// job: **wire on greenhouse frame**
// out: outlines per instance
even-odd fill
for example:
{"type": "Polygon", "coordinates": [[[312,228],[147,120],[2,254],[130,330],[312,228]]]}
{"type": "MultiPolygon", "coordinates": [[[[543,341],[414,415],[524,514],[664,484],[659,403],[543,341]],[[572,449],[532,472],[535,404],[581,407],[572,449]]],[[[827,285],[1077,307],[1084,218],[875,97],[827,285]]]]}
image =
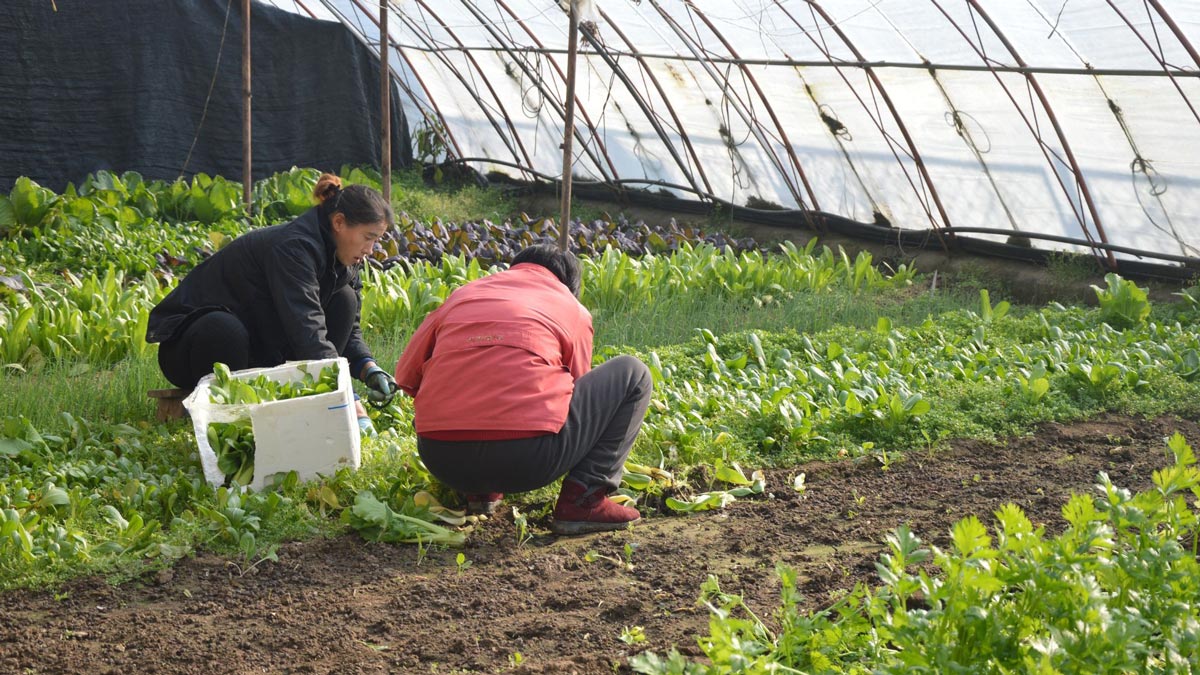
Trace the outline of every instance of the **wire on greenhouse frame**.
{"type": "MultiPolygon", "coordinates": [[[[1074,162],[1064,162],[1042,137],[1036,115],[1038,110],[1033,100],[1035,91],[1043,102],[1043,106],[1049,106],[1030,72],[1025,72],[1025,84],[1035,118],[1032,122],[1025,110],[1001,77],[998,70],[992,68],[991,73],[1033,136],[1051,169],[1050,173],[1061,188],[1084,236],[1094,244],[1095,240],[1087,226],[1087,217],[1076,200],[1084,186],[1082,174],[1074,162]],[[1075,195],[1065,183],[1060,171],[1055,170],[1055,160],[1068,167],[1075,179],[1075,195]]],[[[930,1],[959,34],[967,45],[984,61],[990,63],[984,45],[973,42],[965,29],[959,25],[938,0],[930,1]]],[[[978,28],[975,22],[975,11],[982,11],[974,0],[967,0],[972,6],[971,18],[978,37],[978,28]]],[[[1055,130],[1060,142],[1068,153],[1067,141],[1060,127],[1055,123],[1055,130]]],[[[1091,210],[1093,222],[1100,226],[1094,207],[1089,198],[1085,200],[1091,210]]],[[[1109,267],[1115,265],[1115,259],[1109,254],[1108,259],[1109,267]]],[[[1093,247],[1093,254],[1100,259],[1099,247],[1093,247]]],[[[1014,49],[1013,56],[1019,61],[1018,65],[1024,66],[1014,49]]],[[[997,33],[998,38],[1007,45],[1005,37],[997,33]]],[[[1046,110],[1048,114],[1054,123],[1053,112],[1046,110]]],[[[1088,193],[1084,192],[1085,199],[1088,193]]]]}
{"type": "MultiPolygon", "coordinates": [[[[864,60],[864,56],[832,17],[814,0],[809,0],[810,16],[817,26],[819,42],[783,4],[781,0],[774,0],[776,4],[830,62],[835,64],[835,71],[862,107],[886,143],[931,225],[936,231],[952,224],[939,196],[932,179],[901,116],[893,104],[882,82],[871,68],[864,68],[875,108],[874,112],[837,63],[817,19],[819,13],[821,18],[860,62],[864,60]],[[885,128],[875,95],[877,90],[884,99],[896,126],[904,137],[907,149],[885,128]],[[921,181],[915,181],[901,157],[901,153],[910,158],[916,166],[921,181]],[[941,221],[939,225],[929,204],[931,199],[941,221]]],[[[839,146],[849,162],[849,154],[839,140],[839,146]]],[[[939,232],[938,236],[944,248],[946,244],[939,232]]],[[[837,131],[830,124],[830,131],[836,135],[837,131]]],[[[876,212],[880,213],[878,206],[873,204],[876,212]]],[[[828,119],[823,118],[829,126],[828,119]]]]}
{"type": "MultiPolygon", "coordinates": [[[[1161,196],[1168,189],[1164,178],[1154,170],[1152,161],[1145,157],[1138,144],[1120,106],[1107,91],[1099,75],[1092,75],[1094,80],[1123,134],[1134,156],[1129,165],[1131,185],[1136,201],[1150,225],[1176,242],[1180,247],[1181,253],[1187,254],[1190,246],[1179,234],[1170,218],[1169,213],[1162,202],[1161,196]],[[1137,178],[1139,173],[1145,176],[1150,188],[1149,193],[1157,202],[1167,222],[1165,227],[1157,220],[1143,201],[1137,178]],[[1160,185],[1157,180],[1163,181],[1160,185]]],[[[1057,35],[1064,45],[1086,66],[1087,61],[1066,37],[1057,31],[1057,21],[1053,24],[1030,0],[1026,0],[1046,23],[1051,26],[1051,36],[1057,35]]],[[[1165,64],[1164,54],[1156,53],[1151,49],[1152,54],[1160,64],[1165,64]]],[[[1130,25],[1136,34],[1138,30],[1130,25]]],[[[1060,8],[1059,20],[1062,12],[1060,8]]],[[[1113,1],[1109,0],[1110,7],[1113,1]]]]}
{"type": "MultiPolygon", "coordinates": [[[[392,70],[392,80],[396,82],[423,119],[425,124],[445,147],[447,155],[454,154],[459,156],[463,154],[453,133],[446,123],[436,101],[415,69],[402,44],[391,43],[396,54],[407,66],[398,74],[392,70]],[[409,76],[416,79],[417,84],[425,94],[424,98],[417,95],[409,76]]],[[[334,0],[319,0],[326,10],[352,32],[359,41],[371,48],[382,52],[384,39],[370,40],[363,27],[361,14],[365,14],[379,27],[379,18],[370,15],[360,0],[350,0],[357,11],[354,16],[354,21],[360,28],[355,28],[350,19],[341,8],[334,6],[334,0]]],[[[382,31],[377,31],[377,38],[382,38],[382,31]]],[[[394,8],[392,0],[388,0],[388,6],[394,8]]]]}
{"type": "MultiPolygon", "coordinates": [[[[834,58],[832,62],[827,60],[816,61],[787,58],[735,58],[716,55],[706,57],[684,54],[642,52],[634,49],[613,52],[625,56],[666,61],[689,62],[706,62],[723,64],[821,68],[851,68],[908,69],[927,70],[931,68],[948,71],[1001,73],[1065,75],[1101,75],[1119,77],[1149,78],[1156,77],[1183,77],[1191,79],[1200,79],[1200,71],[1179,66],[1168,66],[1178,69],[1168,74],[1161,69],[1081,67],[1077,68],[1046,66],[1020,66],[990,61],[986,64],[940,63],[929,62],[863,61],[834,58]]],[[[486,45],[434,48],[394,41],[393,46],[407,50],[423,52],[437,51],[506,52],[511,48],[495,45],[486,45]]],[[[536,48],[519,46],[520,51],[539,53],[543,55],[565,55],[567,50],[560,48],[536,48]]]]}
{"type": "MultiPolygon", "coordinates": [[[[492,25],[486,25],[486,29],[493,38],[497,41],[522,69],[528,76],[533,77],[533,73],[528,72],[528,65],[517,56],[518,51],[527,51],[517,49],[504,41],[504,36],[492,25]]],[[[557,113],[565,119],[565,111],[557,105],[554,99],[546,94],[542,78],[538,78],[533,81],[542,95],[542,102],[549,101],[557,113]]],[[[482,21],[487,16],[470,0],[462,0],[462,6],[482,21]]],[[[589,153],[589,157],[603,176],[608,177],[600,158],[589,153]]],[[[575,130],[575,138],[583,145],[583,135],[577,126],[575,130]]],[[[586,114],[586,110],[582,110],[583,115],[590,131],[594,132],[594,128],[591,124],[586,114]]],[[[539,115],[535,125],[535,134],[540,126],[541,118],[539,115]]],[[[504,6],[500,0],[494,0],[498,6],[504,6]]],[[[540,59],[540,52],[533,52],[540,59]]],[[[605,156],[611,166],[611,159],[605,156]]],[[[614,176],[616,172],[615,167],[612,167],[614,176]]],[[[536,135],[535,137],[535,155],[536,153],[536,135]]],[[[537,38],[530,33],[531,37],[537,38]]]]}
{"type": "MultiPolygon", "coordinates": [[[[607,147],[607,126],[605,122],[609,102],[612,98],[613,92],[613,84],[616,78],[619,67],[619,54],[610,67],[610,73],[605,98],[600,107],[601,112],[597,120],[597,129],[601,132],[602,138],[598,138],[594,133],[584,144],[595,142],[595,150],[600,151],[601,147],[607,147]]],[[[589,36],[590,40],[594,42],[608,55],[603,42],[597,31],[590,31],[588,27],[581,23],[579,30],[589,36]]],[[[580,51],[578,55],[584,57],[584,61],[593,72],[599,77],[603,77],[601,71],[594,65],[585,52],[580,51]]]]}
{"type": "MultiPolygon", "coordinates": [[[[1098,209],[1092,197],[1087,179],[1075,158],[1069,141],[1048,98],[1042,89],[1036,77],[1031,72],[1025,75],[1027,88],[1037,95],[1039,102],[1054,130],[1065,158],[1065,163],[1070,169],[1075,178],[1075,188],[1076,196],[1085,206],[1101,242],[1107,244],[1108,240],[1098,209]]],[[[982,20],[987,23],[994,36],[999,39],[1014,61],[1023,67],[1025,63],[1019,52],[1001,28],[986,11],[978,0],[966,0],[970,8],[972,17],[977,13],[982,20]]],[[[1117,261],[1109,248],[1103,257],[1106,261],[1108,269],[1117,272],[1117,261]]],[[[1093,241],[1091,233],[1087,228],[1085,220],[1081,220],[1081,227],[1086,238],[1093,241]]],[[[938,1],[934,0],[934,4],[940,8],[938,1]]],[[[1097,252],[1096,258],[1102,258],[1097,252]]]]}
{"type": "MultiPolygon", "coordinates": [[[[595,164],[594,170],[606,179],[618,176],[619,172],[604,143],[599,137],[596,126],[588,112],[587,106],[583,106],[577,94],[572,102],[578,106],[578,112],[589,133],[595,140],[595,146],[589,156],[595,164]]],[[[515,19],[520,27],[539,49],[544,49],[545,46],[534,31],[518,18],[515,13],[504,0],[493,0],[497,5],[515,19]]],[[[567,79],[567,75],[552,57],[548,57],[549,64],[558,75],[558,79],[565,83],[567,79]]],[[[587,148],[587,142],[576,125],[575,134],[580,144],[587,148]]],[[[560,111],[563,116],[565,125],[566,117],[565,110],[560,111]]],[[[557,92],[557,79],[554,86],[557,92]]],[[[555,100],[565,100],[561,97],[555,100]]]]}
{"type": "MultiPolygon", "coordinates": [[[[485,101],[479,91],[474,85],[473,77],[470,83],[443,52],[438,52],[437,57],[462,85],[474,100],[488,120],[500,139],[515,159],[521,159],[521,155],[513,145],[511,140],[504,132],[494,113],[504,116],[507,122],[507,115],[494,91],[487,85],[496,100],[498,108],[494,108],[485,101]]],[[[417,39],[426,41],[430,44],[438,44],[427,16],[423,16],[425,28],[424,33],[408,12],[399,12],[400,20],[411,28],[413,34],[417,39]]],[[[442,21],[421,0],[417,0],[427,14],[433,14],[435,20],[442,21]]],[[[474,64],[473,58],[468,54],[467,59],[474,64]]],[[[454,36],[452,32],[448,31],[449,35],[454,36]]],[[[527,155],[524,160],[530,161],[527,155]]]]}
{"type": "Polygon", "coordinates": [[[232,5],[232,0],[227,0],[227,6],[215,63],[213,73],[203,106],[201,116],[187,154],[180,170],[179,179],[183,179],[206,118],[211,99],[219,73],[219,68],[222,57],[232,5]]]}
{"type": "MultiPolygon", "coordinates": [[[[744,64],[738,63],[738,67],[743,76],[743,83],[753,86],[779,134],[775,138],[757,122],[756,112],[749,96],[744,103],[735,95],[729,95],[733,88],[729,83],[728,65],[726,75],[722,76],[706,68],[707,73],[719,84],[723,84],[723,100],[738,104],[738,112],[757,139],[763,152],[769,156],[797,204],[802,205],[807,204],[796,181],[797,175],[813,208],[819,208],[818,199],[802,167],[770,102],[744,64]],[[777,144],[783,144],[791,164],[791,170],[786,166],[775,150],[777,144]]],[[[736,59],[738,55],[732,45],[708,18],[691,2],[687,3],[688,15],[693,26],[693,34],[689,35],[655,2],[651,2],[660,14],[698,58],[702,53],[707,58],[714,54],[704,46],[695,23],[697,17],[704,22],[709,31],[717,38],[728,53],[736,59]]],[[[732,129],[727,127],[728,143],[733,143],[732,129]]],[[[729,148],[735,151],[736,146],[729,148]]]]}
{"type": "MultiPolygon", "coordinates": [[[[463,55],[475,69],[467,69],[471,77],[472,86],[478,88],[476,81],[476,70],[495,101],[500,114],[504,119],[514,142],[527,163],[532,164],[532,160],[510,115],[506,106],[502,103],[499,95],[488,78],[483,73],[483,68],[470,51],[465,48],[465,44],[450,27],[448,23],[441,19],[424,0],[417,0],[419,5],[444,27],[446,32],[462,49],[463,55]]],[[[514,152],[514,158],[518,154],[514,152]]]]}
{"type": "MultiPolygon", "coordinates": [[[[681,164],[686,176],[692,181],[695,187],[699,188],[692,174],[693,170],[698,173],[705,190],[711,193],[712,187],[707,175],[687,132],[663,86],[643,57],[637,53],[634,44],[621,29],[618,23],[614,21],[598,6],[599,15],[630,50],[630,54],[639,64],[644,90],[648,91],[647,78],[654,87],[674,124],[673,129],[652,105],[646,104],[650,109],[650,119],[652,126],[657,121],[659,129],[671,128],[682,142],[687,152],[687,157],[681,164]]],[[[664,130],[659,132],[661,140],[670,147],[671,142],[664,130]]]]}
{"type": "Polygon", "coordinates": [[[1166,77],[1170,79],[1173,85],[1182,98],[1196,120],[1200,123],[1200,114],[1186,94],[1176,78],[1177,73],[1172,71],[1173,66],[1167,63],[1161,49],[1156,51],[1129,18],[1114,4],[1113,0],[1107,0],[1108,4],[1150,53],[1159,65],[1166,77]]]}

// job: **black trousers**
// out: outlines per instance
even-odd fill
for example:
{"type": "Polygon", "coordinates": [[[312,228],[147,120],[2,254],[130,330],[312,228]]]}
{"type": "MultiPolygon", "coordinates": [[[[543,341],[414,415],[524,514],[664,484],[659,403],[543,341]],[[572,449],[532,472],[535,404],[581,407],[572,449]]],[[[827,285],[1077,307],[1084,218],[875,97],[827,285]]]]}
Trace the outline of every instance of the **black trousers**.
{"type": "MultiPolygon", "coordinates": [[[[201,377],[212,372],[214,362],[225,363],[232,370],[256,367],[271,367],[279,364],[256,362],[251,353],[251,337],[242,321],[232,313],[224,311],[212,311],[200,315],[183,326],[176,336],[160,345],[158,355],[159,367],[168,380],[177,387],[187,390],[193,389],[201,377]]],[[[334,293],[325,309],[327,338],[341,354],[348,342],[356,316],[357,302],[353,289],[346,287],[334,293]]]]}
{"type": "Polygon", "coordinates": [[[467,494],[524,492],[548,485],[564,475],[585,485],[592,491],[612,492],[620,485],[623,469],[643,421],[653,390],[652,376],[644,363],[632,356],[619,356],[602,364],[576,381],[567,419],[560,432],[531,438],[501,441],[440,441],[418,437],[418,449],[422,460],[433,475],[454,489],[467,494]]]}

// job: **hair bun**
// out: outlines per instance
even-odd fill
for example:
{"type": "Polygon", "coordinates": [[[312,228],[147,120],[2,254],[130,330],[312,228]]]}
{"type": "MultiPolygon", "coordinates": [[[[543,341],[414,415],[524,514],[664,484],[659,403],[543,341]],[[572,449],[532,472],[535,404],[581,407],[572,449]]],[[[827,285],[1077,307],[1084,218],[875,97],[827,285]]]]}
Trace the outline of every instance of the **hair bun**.
{"type": "Polygon", "coordinates": [[[313,195],[319,203],[335,198],[342,188],[342,181],[339,176],[329,173],[323,173],[319,178],[314,189],[313,195]]]}

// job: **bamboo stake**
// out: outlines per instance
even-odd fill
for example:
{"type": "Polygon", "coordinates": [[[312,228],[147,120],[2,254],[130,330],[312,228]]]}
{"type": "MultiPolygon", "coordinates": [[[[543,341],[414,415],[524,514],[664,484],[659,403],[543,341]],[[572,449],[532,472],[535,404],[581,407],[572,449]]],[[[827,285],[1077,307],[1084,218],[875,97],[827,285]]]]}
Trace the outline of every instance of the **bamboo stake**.
{"type": "Polygon", "coordinates": [[[380,0],[380,35],[381,107],[381,182],[382,192],[385,202],[391,203],[391,139],[390,116],[390,72],[389,63],[390,37],[388,29],[388,0],[380,0]]]}
{"type": "Polygon", "coordinates": [[[570,0],[569,21],[569,36],[567,62],[566,102],[564,120],[562,195],[559,246],[561,250],[568,251],[570,247],[569,229],[571,212],[574,118],[575,108],[575,88],[579,22],[578,9],[578,0],[570,0]]]}
{"type": "Polygon", "coordinates": [[[242,80],[243,88],[243,199],[247,216],[251,215],[253,206],[251,192],[253,181],[252,177],[251,114],[252,110],[250,25],[251,9],[251,0],[243,0],[242,80]]]}

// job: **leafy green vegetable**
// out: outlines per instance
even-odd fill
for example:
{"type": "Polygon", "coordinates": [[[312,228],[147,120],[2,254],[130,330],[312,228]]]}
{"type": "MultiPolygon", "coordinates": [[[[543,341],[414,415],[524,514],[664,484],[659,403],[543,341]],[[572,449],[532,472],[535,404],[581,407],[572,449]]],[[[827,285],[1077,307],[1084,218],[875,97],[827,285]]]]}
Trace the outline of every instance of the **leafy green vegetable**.
{"type": "MultiPolygon", "coordinates": [[[[1021,430],[1038,421],[1076,417],[1107,409],[1143,411],[1185,410],[1200,392],[1200,340],[1194,330],[1196,289],[1187,290],[1179,307],[1141,305],[1131,287],[1110,284],[1110,295],[1130,294],[1134,311],[1074,308],[1015,309],[982,293],[976,310],[937,314],[924,323],[903,317],[909,310],[925,315],[924,295],[895,312],[814,334],[755,331],[719,335],[715,322],[689,343],[661,346],[643,355],[656,381],[652,404],[626,475],[620,496],[643,501],[642,508],[706,508],[755,493],[756,479],[736,466],[783,464],[799,458],[892,453],[932,445],[947,436],[986,436],[1021,430]]],[[[395,403],[375,421],[390,432],[364,446],[364,468],[300,486],[294,474],[266,478],[271,491],[248,493],[208,487],[189,452],[193,439],[177,430],[95,424],[69,417],[38,430],[20,420],[0,420],[0,586],[42,583],[46,578],[176,557],[199,545],[270,560],[272,542],[330,527],[364,491],[388,496],[381,510],[365,504],[356,521],[372,536],[395,537],[412,524],[387,514],[454,524],[467,518],[415,496],[439,491],[411,448],[412,406],[395,403]]],[[[174,279],[249,228],[287,220],[308,208],[314,171],[295,168],[255,185],[258,212],[247,222],[236,183],[208,177],[176,182],[144,181],[140,175],[100,172],[57,196],[29,183],[15,199],[0,194],[0,266],[0,329],[0,362],[6,382],[34,387],[44,371],[89,384],[134,371],[127,388],[145,390],[136,373],[159,377],[144,337],[149,308],[171,289],[174,279]]],[[[867,254],[852,255],[811,242],[759,252],[751,242],[683,227],[652,228],[640,223],[593,221],[572,225],[572,245],[583,253],[584,301],[597,315],[597,326],[622,317],[633,303],[647,306],[696,294],[722,298],[750,311],[807,296],[874,294],[859,306],[871,306],[914,282],[912,268],[889,270],[867,254]]],[[[552,224],[534,217],[460,223],[401,215],[399,224],[364,271],[363,323],[378,335],[405,335],[459,285],[501,269],[511,249],[558,235],[552,224]]],[[[1100,506],[1080,499],[1068,506],[1072,518],[1093,523],[1100,506]]],[[[253,476],[245,454],[224,460],[231,479],[253,476]]],[[[226,390],[227,401],[264,399],[237,386],[226,390]]],[[[991,549],[1004,550],[1005,538],[990,530],[991,549]]],[[[371,171],[355,171],[351,181],[378,180],[371,171]]],[[[598,345],[598,360],[618,352],[613,345],[598,345]]],[[[1178,484],[1164,473],[1162,486],[1178,484]]]]}
{"type": "Polygon", "coordinates": [[[1093,285],[1092,287],[1098,298],[1104,319],[1119,328],[1127,328],[1144,322],[1151,312],[1151,308],[1146,292],[1131,281],[1122,278],[1114,272],[1105,275],[1106,289],[1093,285]]]}
{"type": "Polygon", "coordinates": [[[250,420],[229,423],[210,423],[206,430],[207,440],[217,459],[218,468],[226,478],[226,484],[235,483],[240,486],[248,486],[254,478],[254,462],[255,448],[253,431],[250,420]]]}
{"type": "Polygon", "coordinates": [[[338,390],[339,369],[336,363],[324,367],[315,376],[307,370],[307,364],[302,363],[297,366],[302,373],[301,379],[292,381],[278,381],[263,373],[249,379],[235,378],[225,363],[214,363],[214,379],[209,387],[210,402],[216,404],[255,404],[334,392],[338,390]]]}
{"type": "Polygon", "coordinates": [[[398,543],[436,544],[448,546],[459,547],[465,543],[465,534],[448,529],[419,518],[394,511],[385,503],[378,500],[371,491],[362,491],[357,495],[353,506],[343,512],[343,521],[357,530],[365,539],[398,543]]]}
{"type": "MultiPolygon", "coordinates": [[[[209,401],[219,405],[256,404],[334,392],[338,389],[339,368],[336,363],[326,366],[315,376],[308,371],[308,364],[302,363],[296,366],[302,373],[301,379],[292,381],[277,381],[262,373],[249,379],[235,378],[226,364],[215,362],[213,379],[209,387],[209,401]]],[[[244,487],[249,485],[254,477],[254,462],[255,446],[251,421],[246,419],[229,423],[210,423],[206,430],[208,444],[216,456],[218,468],[226,478],[226,485],[234,483],[244,487]]]]}
{"type": "Polygon", "coordinates": [[[35,227],[39,225],[49,212],[58,197],[54,193],[26,177],[21,177],[16,180],[13,188],[8,198],[16,223],[24,227],[35,227]]]}
{"type": "Polygon", "coordinates": [[[1068,528],[1053,538],[1032,524],[1019,507],[1009,503],[996,511],[994,535],[973,515],[951,528],[952,549],[928,548],[904,525],[887,536],[887,548],[876,565],[881,585],[873,589],[861,586],[829,608],[814,612],[801,611],[796,572],[784,565],[776,567],[783,591],[774,630],[758,618],[739,595],[724,592],[713,575],[702,585],[701,598],[711,612],[709,634],[698,640],[709,664],[693,663],[673,650],[667,657],[645,653],[629,660],[633,671],[649,675],[796,672],[857,673],[964,672],[1083,672],[1113,675],[1134,672],[1190,672],[1200,665],[1200,564],[1195,551],[1200,515],[1193,500],[1200,491],[1200,475],[1192,447],[1178,434],[1168,441],[1174,463],[1154,473],[1152,489],[1136,493],[1114,486],[1106,474],[1098,475],[1098,497],[1074,495],[1062,509],[1068,528]],[[934,571],[915,566],[932,560],[934,571]]]}

